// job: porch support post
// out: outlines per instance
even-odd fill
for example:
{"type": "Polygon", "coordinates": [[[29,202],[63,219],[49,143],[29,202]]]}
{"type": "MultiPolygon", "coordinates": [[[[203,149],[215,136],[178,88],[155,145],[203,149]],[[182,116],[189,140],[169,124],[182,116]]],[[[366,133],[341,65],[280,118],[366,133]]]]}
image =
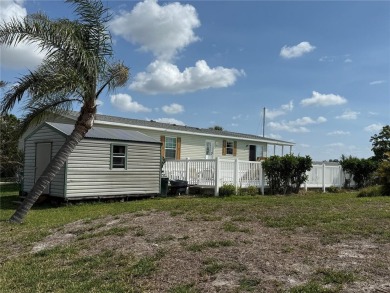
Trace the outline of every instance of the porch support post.
{"type": "Polygon", "coordinates": [[[289,150],[291,156],[292,153],[292,146],[290,144],[289,150]]]}
{"type": "Polygon", "coordinates": [[[322,166],[322,189],[325,194],[326,189],[325,186],[325,163],[323,163],[322,166]]]}
{"type": "Polygon", "coordinates": [[[284,145],[282,145],[282,156],[284,156],[284,145]]]}
{"type": "Polygon", "coordinates": [[[186,158],[186,168],[185,179],[187,182],[186,194],[188,195],[189,193],[189,186],[188,188],[189,182],[189,178],[190,180],[189,173],[189,165],[190,161],[189,163],[190,158],[186,158]]]}
{"type": "Polygon", "coordinates": [[[339,188],[342,188],[343,184],[343,176],[342,176],[343,174],[341,165],[339,165],[339,188]]]}
{"type": "Polygon", "coordinates": [[[273,152],[274,157],[276,153],[276,145],[274,143],[273,152]]]}
{"type": "Polygon", "coordinates": [[[215,179],[214,177],[215,185],[215,196],[219,196],[219,157],[218,157],[214,160],[215,162],[215,179]]]}
{"type": "Polygon", "coordinates": [[[239,182],[239,161],[237,157],[234,161],[234,182],[236,194],[237,194],[239,182]]]}
{"type": "Polygon", "coordinates": [[[263,161],[261,161],[260,164],[260,170],[261,186],[261,191],[262,195],[264,195],[265,179],[263,168],[263,161]]]}

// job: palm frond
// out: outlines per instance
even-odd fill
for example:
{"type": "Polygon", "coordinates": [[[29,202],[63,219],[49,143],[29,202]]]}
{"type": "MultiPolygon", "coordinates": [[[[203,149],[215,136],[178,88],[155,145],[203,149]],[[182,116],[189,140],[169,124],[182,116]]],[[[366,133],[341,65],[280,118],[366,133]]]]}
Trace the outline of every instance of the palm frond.
{"type": "Polygon", "coordinates": [[[24,109],[26,115],[22,117],[21,121],[22,123],[21,128],[23,132],[28,129],[30,125],[36,125],[44,121],[49,117],[55,117],[58,115],[62,115],[68,113],[72,110],[74,102],[81,102],[76,99],[64,98],[62,99],[54,98],[51,99],[47,99],[44,101],[40,100],[25,106],[24,109]]]}
{"type": "Polygon", "coordinates": [[[96,95],[96,99],[98,98],[102,91],[108,87],[109,91],[117,87],[118,87],[122,86],[126,84],[129,78],[129,68],[122,63],[116,63],[111,65],[110,65],[106,71],[100,77],[100,87],[97,92],[96,95]]]}

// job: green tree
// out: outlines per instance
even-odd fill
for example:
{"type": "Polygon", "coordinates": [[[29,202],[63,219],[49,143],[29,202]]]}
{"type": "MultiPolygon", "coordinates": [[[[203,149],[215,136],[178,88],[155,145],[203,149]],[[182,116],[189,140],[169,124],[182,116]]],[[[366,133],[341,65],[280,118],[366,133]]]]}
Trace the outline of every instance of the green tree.
{"type": "Polygon", "coordinates": [[[0,172],[1,178],[6,178],[15,177],[22,166],[23,157],[22,153],[18,148],[18,140],[20,132],[20,121],[15,115],[9,114],[4,115],[0,116],[0,172]]]}
{"type": "Polygon", "coordinates": [[[390,152],[386,152],[388,153],[385,153],[384,158],[380,163],[376,173],[379,178],[380,182],[383,186],[382,190],[384,195],[390,196],[390,152]]]}
{"type": "Polygon", "coordinates": [[[371,137],[370,142],[372,142],[372,151],[374,152],[374,156],[373,159],[379,162],[385,159],[385,153],[390,151],[390,125],[385,125],[382,129],[379,134],[376,134],[371,137]]]}
{"type": "Polygon", "coordinates": [[[367,186],[372,182],[372,178],[376,169],[377,169],[377,164],[374,160],[370,159],[360,159],[356,157],[349,156],[349,157],[342,155],[340,162],[344,172],[348,173],[353,177],[348,180],[346,178],[346,184],[348,187],[351,179],[355,181],[358,188],[361,188],[367,186]]]}
{"type": "Polygon", "coordinates": [[[53,158],[26,198],[11,217],[9,221],[20,223],[46,187],[53,179],[74,149],[93,125],[96,113],[97,100],[102,92],[106,90],[111,90],[126,83],[128,79],[129,69],[120,62],[114,62],[111,37],[107,28],[110,17],[107,10],[99,0],[68,0],[78,18],[74,20],[64,19],[50,19],[43,13],[29,15],[22,20],[14,19],[10,22],[0,24],[0,45],[13,46],[23,41],[34,43],[47,53],[42,63],[36,70],[21,77],[5,94],[0,106],[1,113],[5,114],[13,108],[16,102],[24,100],[24,107],[25,115],[22,120],[24,128],[33,123],[38,123],[50,113],[65,113],[70,110],[74,104],[80,105],[79,115],[73,131],[64,144],[53,158]]]}

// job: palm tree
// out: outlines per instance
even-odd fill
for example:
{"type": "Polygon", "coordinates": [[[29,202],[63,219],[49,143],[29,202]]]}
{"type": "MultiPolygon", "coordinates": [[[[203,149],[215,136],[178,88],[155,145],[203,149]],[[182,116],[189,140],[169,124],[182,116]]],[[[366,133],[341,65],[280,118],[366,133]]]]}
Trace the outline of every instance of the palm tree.
{"type": "Polygon", "coordinates": [[[0,110],[2,114],[9,112],[17,102],[23,101],[25,115],[22,119],[25,130],[32,123],[39,123],[49,115],[53,114],[62,114],[71,110],[73,105],[78,103],[81,107],[78,118],[73,131],[41,176],[36,182],[26,198],[20,205],[10,219],[10,222],[21,223],[30,209],[64,164],[67,158],[93,125],[97,106],[96,102],[100,94],[106,90],[111,90],[126,83],[129,75],[129,69],[121,63],[112,61],[112,46],[111,37],[107,27],[109,19],[108,11],[99,0],[66,0],[73,5],[77,20],[59,19],[52,20],[42,13],[30,15],[21,20],[14,19],[8,23],[0,24],[0,44],[12,46],[24,41],[37,44],[41,49],[48,52],[38,68],[21,77],[16,84],[7,90],[0,105],[0,110]]]}

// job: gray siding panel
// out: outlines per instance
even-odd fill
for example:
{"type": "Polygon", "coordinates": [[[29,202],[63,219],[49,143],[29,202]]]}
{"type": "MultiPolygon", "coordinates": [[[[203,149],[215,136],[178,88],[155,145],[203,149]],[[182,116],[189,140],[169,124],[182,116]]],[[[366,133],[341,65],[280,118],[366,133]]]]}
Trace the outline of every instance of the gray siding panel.
{"type": "Polygon", "coordinates": [[[67,190],[67,198],[91,197],[125,195],[155,194],[160,192],[160,144],[127,143],[115,141],[108,141],[88,139],[83,139],[68,159],[67,190]],[[111,144],[116,144],[127,145],[127,170],[121,169],[110,169],[111,144]]]}
{"type": "MultiPolygon", "coordinates": [[[[35,158],[36,144],[42,142],[48,142],[52,143],[52,157],[56,154],[65,141],[65,138],[61,135],[47,126],[43,126],[25,141],[25,153],[24,174],[24,178],[23,191],[29,192],[33,186],[35,182],[35,158]]],[[[64,187],[65,169],[66,168],[62,167],[59,172],[53,180],[50,185],[50,194],[53,196],[64,197],[64,187]]]]}

